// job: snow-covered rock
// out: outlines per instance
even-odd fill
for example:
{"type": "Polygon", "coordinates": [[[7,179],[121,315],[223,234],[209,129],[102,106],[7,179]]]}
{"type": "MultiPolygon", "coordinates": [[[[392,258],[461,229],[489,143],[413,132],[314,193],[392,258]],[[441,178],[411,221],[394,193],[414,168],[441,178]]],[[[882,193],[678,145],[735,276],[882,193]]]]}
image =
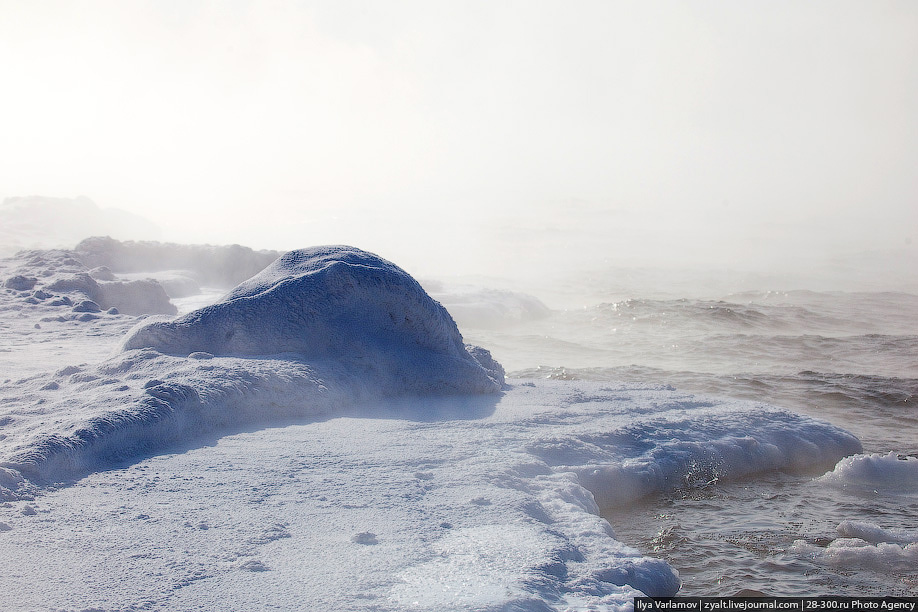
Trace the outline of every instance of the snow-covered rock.
{"type": "Polygon", "coordinates": [[[150,348],[169,355],[188,355],[197,351],[224,356],[262,356],[292,353],[306,360],[331,359],[364,364],[363,368],[379,373],[387,380],[385,387],[417,392],[498,392],[504,376],[479,349],[475,350],[490,367],[486,368],[466,350],[459,332],[448,312],[428,295],[410,275],[384,259],[353,247],[327,246],[288,252],[255,276],[236,287],[220,301],[172,321],[153,322],[139,327],[124,341],[124,350],[150,348]]]}

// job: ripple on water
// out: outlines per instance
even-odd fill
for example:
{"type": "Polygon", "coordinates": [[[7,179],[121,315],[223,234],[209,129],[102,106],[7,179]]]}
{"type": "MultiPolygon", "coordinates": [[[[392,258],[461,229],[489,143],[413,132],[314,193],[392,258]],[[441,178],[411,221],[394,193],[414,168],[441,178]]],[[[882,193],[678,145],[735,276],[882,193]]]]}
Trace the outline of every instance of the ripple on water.
{"type": "Polygon", "coordinates": [[[751,481],[722,483],[699,490],[683,491],[650,499],[626,508],[608,509],[602,514],[612,525],[618,538],[651,556],[664,559],[679,571],[683,581],[682,596],[730,596],[742,589],[753,589],[775,596],[860,595],[885,596],[918,596],[918,567],[851,563],[837,565],[820,553],[839,537],[838,526],[846,520],[870,521],[881,528],[918,533],[918,499],[912,496],[878,496],[869,491],[857,494],[828,487],[806,476],[772,473],[751,481]]]}

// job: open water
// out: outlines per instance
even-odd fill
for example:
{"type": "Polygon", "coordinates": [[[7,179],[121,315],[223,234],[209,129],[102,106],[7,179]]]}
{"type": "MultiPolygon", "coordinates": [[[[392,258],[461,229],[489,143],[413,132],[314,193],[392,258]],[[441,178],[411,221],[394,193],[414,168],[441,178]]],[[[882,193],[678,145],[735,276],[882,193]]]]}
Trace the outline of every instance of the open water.
{"type": "MultiPolygon", "coordinates": [[[[605,300],[595,285],[583,293],[601,296],[577,308],[538,310],[523,304],[513,325],[463,325],[466,340],[489,348],[513,377],[663,382],[682,390],[722,397],[749,399],[784,407],[841,425],[862,439],[865,454],[895,452],[903,461],[918,454],[918,295],[891,292],[749,291],[687,297],[622,293],[605,300]]],[[[731,595],[742,589],[754,589],[770,595],[918,595],[918,471],[912,470],[893,487],[837,487],[818,479],[824,470],[808,474],[768,473],[743,482],[716,481],[703,488],[676,491],[623,508],[605,509],[605,515],[621,540],[649,554],[663,558],[681,572],[684,595],[731,595]],[[883,534],[893,530],[898,538],[880,536],[871,542],[849,539],[844,526],[853,522],[883,534]]]]}

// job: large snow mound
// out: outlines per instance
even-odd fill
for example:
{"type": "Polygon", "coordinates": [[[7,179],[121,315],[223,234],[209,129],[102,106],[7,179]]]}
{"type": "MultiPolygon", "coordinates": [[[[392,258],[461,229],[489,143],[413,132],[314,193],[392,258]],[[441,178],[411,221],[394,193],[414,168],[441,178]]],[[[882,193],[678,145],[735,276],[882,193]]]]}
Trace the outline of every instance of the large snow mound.
{"type": "Polygon", "coordinates": [[[371,253],[347,246],[323,246],[289,252],[247,281],[239,285],[218,302],[171,321],[156,321],[137,328],[125,341],[124,350],[150,348],[166,354],[185,355],[200,352],[223,356],[262,356],[292,353],[306,359],[340,359],[388,374],[394,385],[412,391],[497,392],[503,382],[503,371],[487,358],[483,364],[466,350],[456,324],[444,308],[428,296],[418,283],[399,267],[371,253]]]}
{"type": "MultiPolygon", "coordinates": [[[[360,401],[404,395],[485,394],[501,391],[504,371],[485,349],[463,345],[461,334],[445,309],[429,297],[405,271],[376,256],[351,247],[321,247],[288,253],[259,274],[230,292],[222,301],[171,321],[143,322],[129,333],[121,351],[98,364],[71,364],[50,375],[40,374],[17,381],[16,411],[1,423],[8,441],[0,457],[0,466],[16,470],[0,480],[0,497],[10,497],[36,483],[67,480],[177,443],[287,420],[322,417],[360,401]]],[[[66,277],[57,288],[78,294],[97,283],[88,274],[66,277]]],[[[84,314],[98,318],[98,305],[86,299],[72,308],[86,309],[84,314]]]]}

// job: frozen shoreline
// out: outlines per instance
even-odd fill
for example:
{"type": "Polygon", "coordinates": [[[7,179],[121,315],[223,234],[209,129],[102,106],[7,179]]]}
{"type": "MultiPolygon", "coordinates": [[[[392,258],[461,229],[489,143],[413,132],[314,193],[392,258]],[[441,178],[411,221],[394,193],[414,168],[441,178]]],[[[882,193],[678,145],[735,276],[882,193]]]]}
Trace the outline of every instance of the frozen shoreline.
{"type": "Polygon", "coordinates": [[[855,440],[831,426],[766,407],[708,404],[664,388],[555,381],[515,381],[502,396],[404,399],[352,408],[328,420],[230,435],[196,448],[194,443],[129,465],[113,466],[59,490],[0,508],[0,520],[11,528],[4,533],[3,587],[12,609],[83,608],[122,609],[148,601],[151,609],[222,609],[273,603],[289,609],[320,607],[331,610],[496,609],[516,603],[522,609],[549,610],[588,604],[611,610],[626,606],[637,593],[672,594],[680,586],[677,576],[665,563],[645,557],[615,539],[584,480],[596,484],[614,468],[622,479],[648,487],[690,486],[699,475],[728,478],[793,465],[753,464],[766,456],[754,450],[774,445],[776,458],[791,447],[813,442],[811,461],[831,462],[855,440]],[[724,435],[719,440],[710,429],[720,422],[724,435]],[[749,435],[736,436],[738,428],[750,428],[749,435]]]}
{"type": "Polygon", "coordinates": [[[659,492],[774,470],[820,470],[862,449],[856,437],[830,424],[759,403],[694,397],[664,385],[516,380],[495,394],[500,368],[483,351],[465,348],[449,315],[409,277],[367,259],[337,267],[306,265],[296,258],[234,292],[220,305],[185,315],[174,323],[149,323],[130,338],[152,333],[160,351],[134,346],[100,360],[99,343],[112,347],[134,320],[118,313],[74,313],[44,321],[56,296],[35,296],[41,286],[4,292],[4,340],[19,339],[18,354],[40,360],[43,347],[26,342],[31,337],[54,337],[63,350],[41,373],[25,362],[0,392],[6,501],[0,508],[0,536],[5,546],[0,582],[9,609],[221,609],[247,606],[337,610],[484,609],[556,610],[589,606],[610,610],[627,608],[635,594],[672,595],[681,585],[674,569],[619,542],[598,510],[659,492]],[[313,314],[300,339],[330,348],[341,342],[354,350],[341,355],[324,351],[307,361],[283,334],[257,336],[250,323],[304,325],[289,307],[311,291],[295,283],[331,269],[344,273],[321,281],[321,291],[305,301],[313,314]],[[364,287],[353,315],[344,315],[354,285],[364,287]],[[367,335],[352,321],[379,316],[367,335]],[[82,353],[91,361],[73,365],[71,358],[82,353]],[[402,303],[406,290],[419,305],[402,303]]]}

